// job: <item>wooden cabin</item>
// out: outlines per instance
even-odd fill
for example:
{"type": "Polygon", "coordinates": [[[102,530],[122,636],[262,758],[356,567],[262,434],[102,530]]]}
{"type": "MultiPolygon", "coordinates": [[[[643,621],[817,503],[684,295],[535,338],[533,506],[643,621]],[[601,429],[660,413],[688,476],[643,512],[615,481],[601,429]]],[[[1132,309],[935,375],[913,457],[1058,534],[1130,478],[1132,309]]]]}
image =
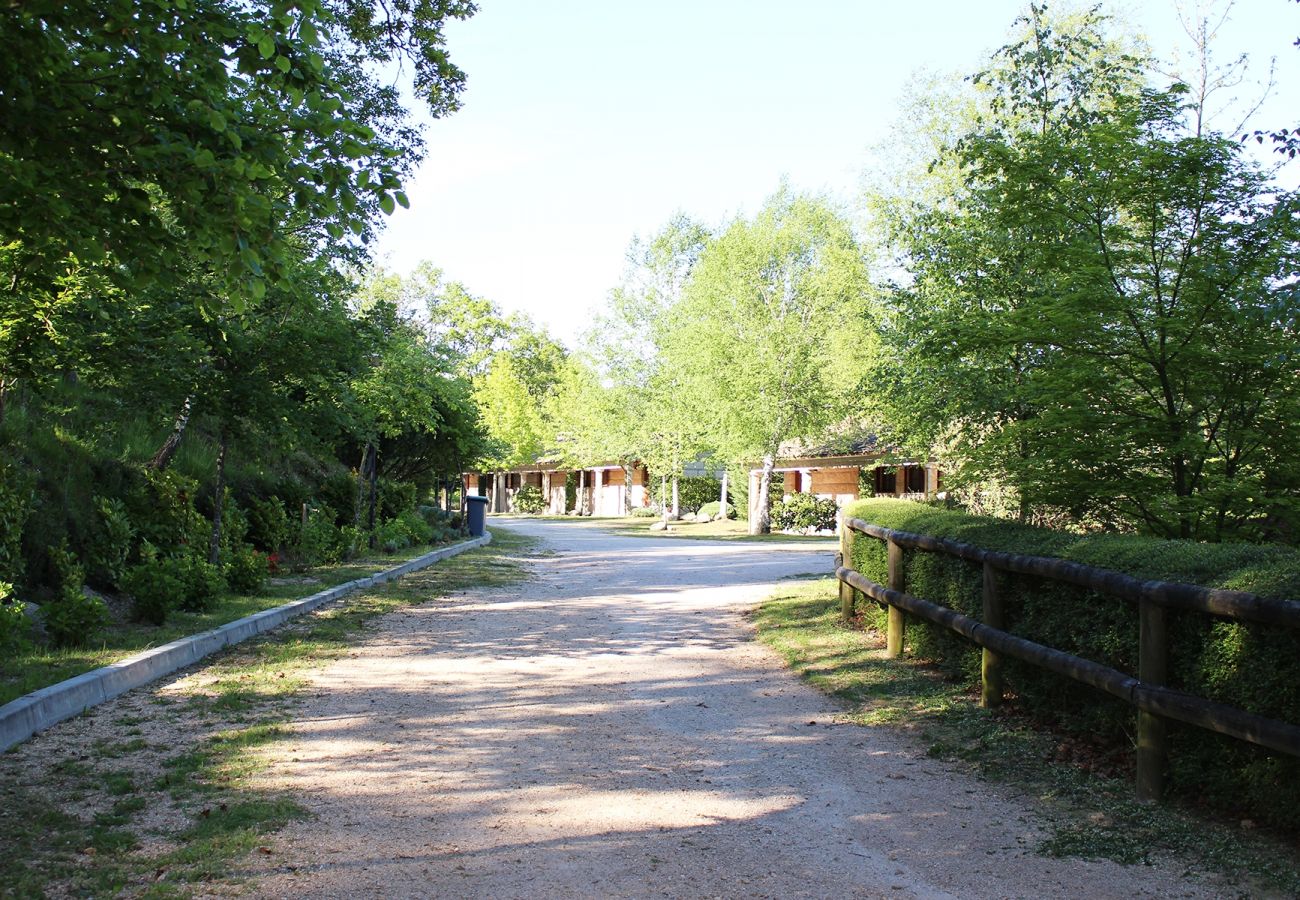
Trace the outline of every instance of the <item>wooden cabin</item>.
{"type": "Polygon", "coordinates": [[[626,509],[644,507],[650,504],[647,468],[640,464],[631,465],[630,495],[624,466],[616,463],[607,463],[579,469],[561,469],[540,459],[536,464],[488,473],[465,473],[464,480],[466,493],[489,497],[489,511],[498,513],[515,512],[515,498],[522,487],[532,485],[541,491],[545,505],[541,514],[552,515],[581,514],[585,515],[615,517],[624,515],[626,509]],[[569,484],[573,485],[573,501],[569,500],[569,484]]]}

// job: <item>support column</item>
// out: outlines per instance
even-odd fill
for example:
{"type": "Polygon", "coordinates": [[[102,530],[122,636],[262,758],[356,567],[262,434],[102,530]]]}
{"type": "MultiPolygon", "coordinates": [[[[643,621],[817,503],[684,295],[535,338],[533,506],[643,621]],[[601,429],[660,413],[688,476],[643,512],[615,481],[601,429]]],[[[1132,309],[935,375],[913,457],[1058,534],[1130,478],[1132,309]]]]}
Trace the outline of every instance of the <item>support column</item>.
{"type": "Polygon", "coordinates": [[[604,470],[598,468],[594,470],[594,479],[592,505],[592,515],[598,516],[603,514],[602,509],[604,478],[604,470]]]}

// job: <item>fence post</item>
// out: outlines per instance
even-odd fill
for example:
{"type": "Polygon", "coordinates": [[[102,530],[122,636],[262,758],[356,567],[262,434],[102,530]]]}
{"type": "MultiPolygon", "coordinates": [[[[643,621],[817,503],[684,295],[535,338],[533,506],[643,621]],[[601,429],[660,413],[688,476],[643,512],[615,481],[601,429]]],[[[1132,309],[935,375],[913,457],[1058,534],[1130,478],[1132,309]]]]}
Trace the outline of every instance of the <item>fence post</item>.
{"type": "MultiPolygon", "coordinates": [[[[886,656],[892,658],[900,656],[903,651],[905,623],[903,609],[889,604],[888,614],[886,656]]],[[[905,591],[905,581],[903,563],[903,548],[892,540],[887,540],[888,586],[890,590],[901,592],[905,591]]]]}
{"type": "MultiPolygon", "coordinates": [[[[1136,790],[1139,801],[1156,802],[1162,798],[1166,749],[1166,726],[1164,720],[1151,713],[1138,710],[1138,735],[1136,790]]],[[[1164,685],[1167,677],[1167,655],[1166,612],[1163,606],[1144,597],[1140,602],[1139,679],[1144,685],[1159,686],[1164,685]]]]}
{"type": "MultiPolygon", "coordinates": [[[[838,524],[840,535],[839,565],[843,566],[852,567],[851,547],[852,537],[842,510],[838,515],[838,524]]],[[[851,621],[854,613],[854,607],[855,591],[849,584],[840,580],[838,585],[842,616],[847,621],[851,621]]]]}
{"type": "MultiPolygon", "coordinates": [[[[981,707],[992,708],[1001,704],[1003,696],[1002,660],[1000,654],[985,647],[982,652],[981,672],[982,676],[981,707]]],[[[1002,603],[998,583],[998,572],[987,560],[983,565],[983,623],[989,627],[1004,630],[1005,626],[1002,603]]]]}

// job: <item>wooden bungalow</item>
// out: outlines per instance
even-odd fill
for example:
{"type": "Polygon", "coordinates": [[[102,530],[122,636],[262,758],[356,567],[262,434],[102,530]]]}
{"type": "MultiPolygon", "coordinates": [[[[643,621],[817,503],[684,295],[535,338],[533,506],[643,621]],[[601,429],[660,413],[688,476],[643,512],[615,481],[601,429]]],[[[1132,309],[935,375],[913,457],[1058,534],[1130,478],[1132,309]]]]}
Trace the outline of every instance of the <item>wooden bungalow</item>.
{"type": "Polygon", "coordinates": [[[615,517],[624,515],[626,509],[649,506],[648,474],[645,465],[635,464],[631,467],[630,495],[624,466],[616,463],[607,463],[576,469],[564,469],[543,458],[533,464],[489,473],[465,473],[464,480],[466,493],[489,497],[489,511],[499,513],[516,512],[515,498],[522,487],[532,485],[540,490],[545,504],[542,513],[549,515],[572,514],[615,517]],[[570,501],[570,485],[573,496],[570,501]]]}
{"type": "MultiPolygon", "coordinates": [[[[942,472],[936,462],[908,461],[885,463],[886,449],[878,446],[873,435],[843,446],[808,447],[798,442],[788,442],[782,445],[773,470],[771,494],[785,498],[796,493],[809,493],[824,499],[833,499],[841,506],[862,496],[894,496],[910,499],[931,498],[942,492],[942,472]]],[[[762,467],[755,467],[749,471],[750,516],[754,516],[762,467]]]]}

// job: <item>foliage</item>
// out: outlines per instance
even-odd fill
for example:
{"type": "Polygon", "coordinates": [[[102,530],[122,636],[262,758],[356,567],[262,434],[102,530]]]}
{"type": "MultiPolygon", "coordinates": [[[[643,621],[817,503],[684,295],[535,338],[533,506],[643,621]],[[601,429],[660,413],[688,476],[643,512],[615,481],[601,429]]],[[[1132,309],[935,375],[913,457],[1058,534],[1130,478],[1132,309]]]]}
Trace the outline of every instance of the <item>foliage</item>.
{"type": "Polygon", "coordinates": [[[96,507],[99,515],[98,530],[90,547],[91,578],[94,583],[110,588],[116,588],[122,579],[133,544],[135,530],[129,519],[125,503],[120,498],[97,498],[96,507]]]}
{"type": "Polygon", "coordinates": [[[31,486],[11,464],[0,463],[0,580],[18,581],[24,570],[24,558],[22,554],[22,539],[24,528],[31,505],[31,486]]]}
{"type": "Polygon", "coordinates": [[[516,511],[527,514],[538,514],[545,508],[545,501],[541,489],[534,485],[529,484],[521,486],[515,494],[513,502],[516,511]]]}
{"type": "Polygon", "coordinates": [[[13,585],[5,582],[0,582],[0,654],[12,654],[22,649],[27,643],[28,621],[25,611],[25,604],[13,595],[13,585]]]}
{"type": "Polygon", "coordinates": [[[974,80],[986,98],[982,116],[932,162],[948,193],[938,201],[896,205],[886,217],[914,279],[892,295],[886,331],[888,352],[875,380],[884,385],[880,413],[913,450],[948,458],[953,487],[996,480],[1016,489],[1022,520],[1039,507],[1063,509],[1072,519],[1184,538],[1286,538],[1296,530],[1295,490],[1300,481],[1294,430],[1282,427],[1299,413],[1300,362],[1296,354],[1300,309],[1290,277],[1300,263],[1297,196],[1276,190],[1230,139],[1185,128],[1189,111],[1182,85],[1161,91],[1143,87],[1144,62],[1110,43],[1098,14],[1057,21],[1033,6],[1018,35],[974,80]]]}
{"type": "MultiPolygon", "coordinates": [[[[849,505],[845,514],[894,529],[946,538],[1001,552],[1050,556],[1119,571],[1143,580],[1155,579],[1254,592],[1263,596],[1290,599],[1300,596],[1300,552],[1275,545],[1205,544],[1132,535],[1079,535],[973,516],[900,500],[872,499],[849,505]]],[[[1300,650],[1295,635],[1272,627],[1169,611],[1169,686],[1272,718],[1293,722],[1300,718],[1300,650]]],[[[1134,674],[1137,670],[1138,615],[1136,606],[1124,600],[1034,578],[1005,576],[1000,583],[1008,632],[1134,674]]],[[[1204,797],[1223,807],[1247,810],[1252,817],[1291,827],[1298,825],[1300,762],[1192,728],[1173,727],[1169,776],[1174,793],[1204,797]]],[[[1007,685],[1024,709],[1062,729],[1122,748],[1130,746],[1134,715],[1131,708],[1092,689],[1010,660],[1006,664],[1007,685]]],[[[982,615],[982,575],[978,566],[938,554],[905,551],[904,562],[908,592],[979,619],[982,615]]],[[[935,625],[909,624],[906,643],[914,655],[932,660],[969,682],[978,678],[979,654],[965,640],[935,625]]],[[[856,535],[851,550],[853,567],[877,583],[887,582],[884,543],[856,535]]]]}
{"type": "Polygon", "coordinates": [[[127,570],[122,577],[121,589],[132,598],[135,619],[159,626],[164,624],[169,613],[178,606],[186,588],[185,584],[170,557],[161,556],[153,546],[147,543],[141,549],[141,561],[127,570]]]}
{"type": "Polygon", "coordinates": [[[224,568],[225,579],[230,589],[240,594],[251,595],[257,593],[261,588],[268,574],[267,558],[265,554],[250,547],[239,547],[227,556],[224,568]]]}
{"type": "Polygon", "coordinates": [[[443,21],[472,14],[472,3],[405,4],[400,16],[357,2],[255,0],[247,3],[116,2],[86,5],[25,4],[5,18],[0,79],[7,87],[0,104],[0,246],[19,240],[25,278],[39,284],[56,278],[69,262],[120,261],[103,269],[124,286],[145,287],[183,256],[201,261],[236,310],[289,277],[289,259],[305,237],[316,242],[354,232],[363,244],[372,236],[373,218],[405,202],[400,179],[420,154],[394,88],[384,86],[368,67],[404,58],[414,63],[417,90],[435,116],[454,110],[464,75],[449,62],[442,44],[443,21]],[[150,102],[139,101],[140,84],[150,85],[150,102]]]}
{"type": "Polygon", "coordinates": [[[634,517],[649,518],[659,516],[660,512],[659,508],[655,506],[647,506],[643,507],[636,507],[632,509],[631,514],[634,517]]]}
{"type": "MultiPolygon", "coordinates": [[[[712,500],[699,507],[698,513],[706,515],[715,519],[722,507],[720,501],[712,500]]],[[[725,518],[733,520],[736,516],[736,509],[730,502],[726,506],[726,513],[725,518]]]]}
{"type": "Polygon", "coordinates": [[[289,519],[282,501],[276,495],[265,498],[252,497],[248,502],[247,513],[249,527],[247,538],[257,548],[269,553],[279,551],[287,543],[290,533],[289,519]]]}
{"type": "Polygon", "coordinates": [[[194,553],[177,553],[168,558],[166,562],[179,581],[182,589],[179,599],[179,608],[192,612],[204,612],[210,610],[227,586],[220,568],[194,553]]]}
{"type": "MultiPolygon", "coordinates": [[[[678,503],[681,511],[692,513],[696,512],[709,502],[717,503],[720,495],[720,480],[706,476],[693,476],[677,478],[678,503]]],[[[666,507],[671,507],[672,485],[670,481],[666,486],[661,483],[654,484],[653,491],[657,504],[666,507]]]]}
{"type": "Polygon", "coordinates": [[[298,529],[290,549],[290,554],[295,570],[303,571],[310,567],[338,561],[342,552],[341,537],[339,530],[334,523],[334,512],[327,507],[319,506],[309,509],[307,519],[298,529]]]}
{"type": "Polygon", "coordinates": [[[857,409],[860,384],[875,341],[870,325],[872,296],[864,255],[844,217],[822,198],[797,195],[785,187],[772,196],[752,221],[736,220],[705,247],[685,287],[683,300],[675,310],[662,352],[665,369],[674,373],[678,383],[673,392],[696,420],[709,424],[709,442],[723,460],[766,460],[759,515],[749,526],[756,533],[768,531],[766,493],[769,487],[771,464],[784,440],[817,437],[857,409]]]}
{"type": "Polygon", "coordinates": [[[59,593],[42,607],[42,618],[47,633],[54,644],[60,647],[86,646],[108,624],[108,610],[102,599],[85,593],[84,569],[65,545],[51,550],[51,562],[57,574],[59,593]]]}
{"type": "Polygon", "coordinates": [[[772,504],[771,519],[773,528],[779,531],[791,531],[808,529],[819,530],[833,530],[836,526],[838,507],[834,500],[818,498],[813,494],[799,492],[788,495],[782,502],[772,504]]]}

